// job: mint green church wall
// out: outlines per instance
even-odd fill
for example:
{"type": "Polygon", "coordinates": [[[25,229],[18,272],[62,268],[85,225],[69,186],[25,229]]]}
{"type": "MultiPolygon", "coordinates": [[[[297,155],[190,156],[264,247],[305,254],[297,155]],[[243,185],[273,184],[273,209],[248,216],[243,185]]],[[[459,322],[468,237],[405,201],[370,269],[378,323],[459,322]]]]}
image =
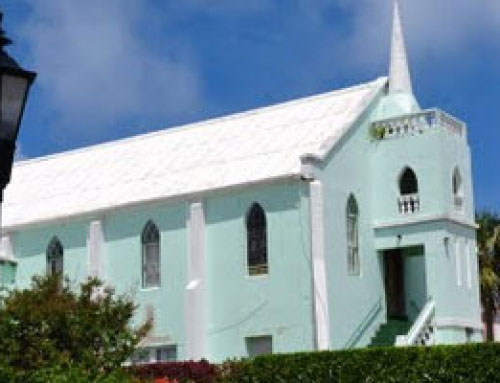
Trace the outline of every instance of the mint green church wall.
{"type": "MultiPolygon", "coordinates": [[[[371,168],[374,181],[373,188],[373,202],[378,250],[423,245],[426,274],[426,293],[436,301],[436,323],[438,327],[437,340],[441,342],[463,342],[465,327],[480,325],[480,316],[478,290],[477,256],[475,250],[474,214],[470,152],[466,139],[465,132],[461,135],[444,126],[427,129],[423,134],[407,135],[373,142],[373,153],[371,168]],[[418,179],[420,211],[414,214],[402,215],[398,212],[399,176],[405,166],[412,167],[418,179]],[[463,208],[456,208],[452,186],[452,177],[455,169],[459,169],[463,183],[462,190],[464,201],[463,208]]],[[[473,335],[473,339],[478,340],[480,335],[477,328],[473,335]]],[[[389,117],[378,114],[378,118],[389,117]]],[[[384,102],[391,103],[390,99],[384,102]]]]}
{"type": "Polygon", "coordinates": [[[241,192],[227,193],[210,197],[205,200],[207,279],[207,350],[211,360],[219,361],[231,356],[247,356],[245,337],[267,335],[273,336],[273,352],[288,352],[313,349],[310,254],[308,237],[309,229],[307,190],[305,183],[298,181],[255,188],[249,188],[241,192]],[[247,250],[245,218],[247,211],[253,202],[258,202],[265,209],[267,221],[269,274],[260,276],[249,276],[247,269],[247,250]]]}
{"type": "Polygon", "coordinates": [[[63,266],[65,275],[69,277],[70,282],[76,285],[87,278],[87,255],[86,242],[87,224],[84,222],[73,222],[75,223],[58,224],[24,230],[14,234],[13,247],[16,260],[18,261],[16,273],[16,282],[15,287],[22,288],[29,287],[32,275],[44,275],[46,272],[46,253],[49,243],[54,236],[58,237],[62,244],[64,249],[64,262],[63,266]]]}
{"type": "Polygon", "coordinates": [[[376,101],[364,114],[358,122],[357,126],[350,130],[327,158],[324,167],[318,170],[317,175],[324,185],[325,227],[325,255],[327,267],[327,273],[330,315],[330,332],[332,349],[366,346],[381,323],[385,320],[385,303],[383,279],[380,262],[374,245],[372,197],[373,177],[370,167],[372,143],[369,137],[369,125],[376,101]],[[347,254],[346,209],[348,198],[351,193],[355,196],[359,207],[359,239],[360,275],[348,275],[347,254]]]}
{"type": "Polygon", "coordinates": [[[187,207],[185,203],[178,203],[172,205],[162,204],[118,211],[110,213],[104,218],[104,235],[105,239],[104,254],[104,280],[112,286],[116,288],[119,293],[131,294],[139,306],[137,313],[134,319],[134,324],[140,324],[146,317],[147,313],[152,311],[154,318],[154,327],[152,332],[149,336],[149,343],[158,345],[173,344],[177,345],[179,358],[183,358],[185,351],[184,347],[185,339],[184,316],[184,290],[186,283],[187,237],[186,222],[187,207]],[[160,287],[142,289],[141,262],[142,253],[141,240],[141,234],[145,224],[150,219],[154,221],[160,232],[160,287]]]}

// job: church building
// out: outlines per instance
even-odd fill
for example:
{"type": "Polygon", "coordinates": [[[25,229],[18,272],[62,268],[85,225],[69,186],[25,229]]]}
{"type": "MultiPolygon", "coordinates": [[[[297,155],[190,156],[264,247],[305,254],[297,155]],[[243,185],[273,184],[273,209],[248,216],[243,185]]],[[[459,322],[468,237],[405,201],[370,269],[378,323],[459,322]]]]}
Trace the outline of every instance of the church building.
{"type": "Polygon", "coordinates": [[[422,110],[413,93],[398,3],[395,3],[389,76],[358,85],[271,106],[85,148],[16,163],[4,198],[0,267],[0,285],[9,288],[28,288],[33,274],[62,273],[75,285],[94,275],[122,294],[130,294],[138,305],[135,324],[152,314],[155,325],[134,361],[141,362],[206,358],[214,362],[260,354],[364,347],[372,345],[428,345],[473,342],[482,340],[471,167],[466,124],[437,108],[422,110]]]}

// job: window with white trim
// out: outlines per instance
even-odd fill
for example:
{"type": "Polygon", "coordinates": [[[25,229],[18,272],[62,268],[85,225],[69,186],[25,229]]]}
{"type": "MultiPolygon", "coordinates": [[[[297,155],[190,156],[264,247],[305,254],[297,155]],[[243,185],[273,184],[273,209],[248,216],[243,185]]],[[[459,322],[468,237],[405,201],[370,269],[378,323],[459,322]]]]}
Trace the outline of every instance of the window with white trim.
{"type": "Polygon", "coordinates": [[[53,237],[49,243],[46,253],[47,267],[47,275],[63,275],[63,260],[64,250],[61,241],[57,237],[53,237]]]}
{"type": "Polygon", "coordinates": [[[160,287],[160,233],[155,223],[150,220],[146,224],[143,230],[141,238],[142,246],[142,287],[147,288],[160,287]]]}
{"type": "Polygon", "coordinates": [[[354,196],[351,194],[348,199],[347,203],[346,212],[347,243],[347,255],[348,275],[360,275],[359,243],[359,210],[357,202],[354,196]]]}
{"type": "Polygon", "coordinates": [[[267,224],[266,215],[261,205],[257,203],[253,203],[247,213],[246,219],[247,241],[247,265],[249,275],[259,275],[268,274],[268,260],[267,237],[267,224]]]}
{"type": "Polygon", "coordinates": [[[247,354],[250,358],[261,355],[272,354],[273,350],[272,341],[272,336],[268,335],[263,336],[259,336],[249,337],[245,338],[245,341],[247,350],[247,354]]]}
{"type": "Polygon", "coordinates": [[[460,172],[458,168],[455,168],[453,172],[452,181],[452,188],[454,205],[457,210],[462,210],[464,206],[463,180],[460,172]]]}
{"type": "Polygon", "coordinates": [[[414,171],[410,167],[405,167],[401,173],[399,179],[399,192],[400,194],[397,201],[399,213],[403,215],[417,213],[420,209],[420,202],[419,193],[418,180],[414,171]]]}
{"type": "Polygon", "coordinates": [[[140,348],[136,350],[131,358],[132,364],[144,364],[151,363],[168,362],[177,361],[178,359],[177,345],[163,345],[165,346],[150,347],[146,347],[140,348]]]}

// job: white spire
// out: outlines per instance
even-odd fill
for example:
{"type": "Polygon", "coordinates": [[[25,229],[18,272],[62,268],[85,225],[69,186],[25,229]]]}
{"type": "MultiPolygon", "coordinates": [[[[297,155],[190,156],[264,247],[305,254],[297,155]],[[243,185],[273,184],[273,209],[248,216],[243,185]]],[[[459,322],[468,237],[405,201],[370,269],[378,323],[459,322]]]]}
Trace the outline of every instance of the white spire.
{"type": "Polygon", "coordinates": [[[389,93],[407,93],[412,94],[412,88],[408,63],[405,43],[401,20],[400,9],[398,0],[394,0],[394,8],[393,27],[391,51],[391,58],[389,78],[389,93]]]}

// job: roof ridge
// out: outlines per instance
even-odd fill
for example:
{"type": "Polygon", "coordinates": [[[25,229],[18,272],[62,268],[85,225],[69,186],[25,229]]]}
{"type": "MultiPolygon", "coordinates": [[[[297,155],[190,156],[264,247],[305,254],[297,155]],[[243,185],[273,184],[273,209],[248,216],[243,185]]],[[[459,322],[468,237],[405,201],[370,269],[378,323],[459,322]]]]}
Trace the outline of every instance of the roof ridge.
{"type": "Polygon", "coordinates": [[[151,132],[138,134],[131,136],[83,147],[23,160],[15,162],[14,166],[18,168],[31,165],[37,163],[86,152],[101,148],[111,147],[130,142],[142,140],[157,136],[168,134],[172,134],[182,130],[186,130],[215,124],[224,121],[230,121],[236,119],[259,114],[283,108],[295,104],[310,102],[336,94],[339,95],[346,93],[355,91],[372,86],[378,82],[386,81],[387,76],[381,76],[374,80],[339,89],[332,90],[325,92],[260,107],[202,120],[180,125],[176,125],[151,132]]]}

